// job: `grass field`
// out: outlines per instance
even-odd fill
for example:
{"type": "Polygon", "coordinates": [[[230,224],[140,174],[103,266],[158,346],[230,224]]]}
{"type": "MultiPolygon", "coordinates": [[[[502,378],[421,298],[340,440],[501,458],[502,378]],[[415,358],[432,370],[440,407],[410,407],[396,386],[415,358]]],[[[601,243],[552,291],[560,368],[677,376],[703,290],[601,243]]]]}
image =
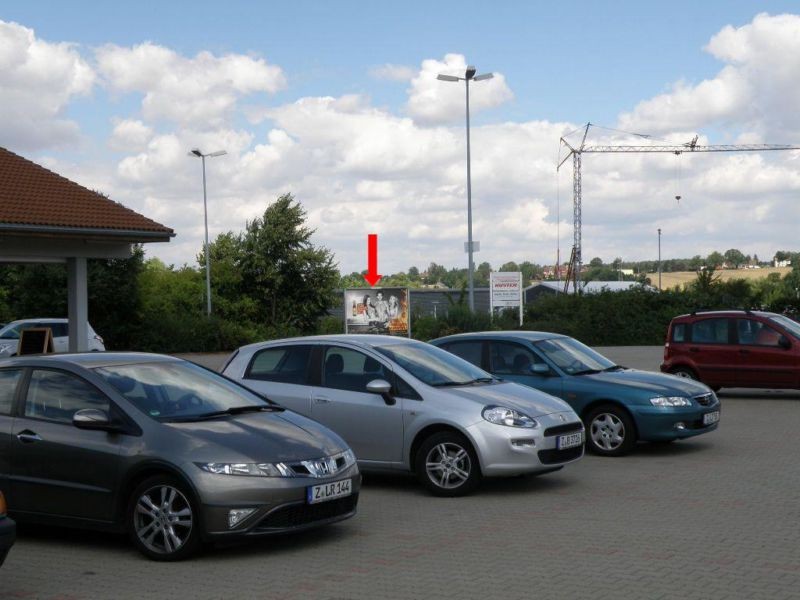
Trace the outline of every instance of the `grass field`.
{"type": "MultiPolygon", "coordinates": [[[[782,277],[791,272],[792,267],[769,267],[758,269],[732,269],[715,271],[719,276],[721,280],[738,279],[743,279],[752,280],[764,278],[771,273],[778,273],[782,277]]],[[[690,271],[684,271],[682,272],[663,272],[661,275],[661,285],[662,289],[668,289],[678,286],[682,287],[689,283],[693,282],[697,276],[696,272],[690,271]]],[[[658,273],[648,273],[647,276],[654,286],[658,287],[658,273]]]]}

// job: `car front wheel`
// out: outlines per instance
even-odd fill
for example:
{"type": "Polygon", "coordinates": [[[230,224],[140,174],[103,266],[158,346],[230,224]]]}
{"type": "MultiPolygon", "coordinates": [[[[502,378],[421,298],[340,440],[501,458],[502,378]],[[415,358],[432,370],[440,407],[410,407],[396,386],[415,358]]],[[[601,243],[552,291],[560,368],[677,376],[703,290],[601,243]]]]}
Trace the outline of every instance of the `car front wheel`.
{"type": "Polygon", "coordinates": [[[628,453],[634,446],[636,442],[636,434],[634,425],[628,413],[622,408],[610,404],[597,407],[586,416],[587,442],[588,449],[595,454],[606,456],[621,456],[628,453]]]}
{"type": "Polygon", "coordinates": [[[440,432],[429,437],[423,442],[416,455],[416,473],[421,482],[435,495],[450,497],[460,496],[470,493],[478,484],[482,476],[476,453],[467,439],[456,432],[440,432]]]}
{"type": "Polygon", "coordinates": [[[191,493],[184,484],[171,476],[154,476],[142,482],[133,492],[128,512],[128,524],[131,536],[138,549],[149,558],[160,561],[174,561],[186,558],[198,550],[200,543],[200,528],[191,493]]]}

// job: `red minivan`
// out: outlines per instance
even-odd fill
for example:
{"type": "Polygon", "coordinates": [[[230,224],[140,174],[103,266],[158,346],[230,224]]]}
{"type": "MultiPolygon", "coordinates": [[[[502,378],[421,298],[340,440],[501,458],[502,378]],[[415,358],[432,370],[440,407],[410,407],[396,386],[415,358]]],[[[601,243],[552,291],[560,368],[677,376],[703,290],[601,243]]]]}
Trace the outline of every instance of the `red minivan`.
{"type": "Polygon", "coordinates": [[[767,388],[787,388],[800,389],[800,323],[780,314],[758,311],[731,310],[727,311],[697,311],[673,318],[668,328],[661,371],[700,380],[716,391],[722,387],[767,388]]]}

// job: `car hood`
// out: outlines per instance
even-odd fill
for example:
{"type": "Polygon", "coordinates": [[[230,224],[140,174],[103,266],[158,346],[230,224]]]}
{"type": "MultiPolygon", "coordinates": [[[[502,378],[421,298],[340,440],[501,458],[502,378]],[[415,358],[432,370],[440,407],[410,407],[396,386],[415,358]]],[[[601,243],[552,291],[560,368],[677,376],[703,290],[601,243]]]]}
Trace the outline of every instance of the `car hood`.
{"type": "Polygon", "coordinates": [[[193,460],[217,462],[290,462],[320,458],[344,451],[349,447],[339,436],[319,423],[287,410],[280,412],[248,413],[201,421],[170,423],[162,423],[170,432],[179,434],[187,445],[193,460]]]}
{"type": "Polygon", "coordinates": [[[618,385],[627,388],[637,388],[645,392],[660,395],[677,395],[694,396],[709,393],[710,389],[705,384],[689,379],[660,373],[630,369],[616,371],[604,372],[586,375],[576,376],[603,386],[612,385],[618,385]]]}
{"type": "Polygon", "coordinates": [[[522,412],[531,417],[541,416],[558,412],[573,412],[572,408],[565,402],[551,395],[529,387],[510,382],[501,382],[490,384],[479,384],[439,389],[446,389],[448,393],[484,405],[496,405],[511,408],[522,412]]]}

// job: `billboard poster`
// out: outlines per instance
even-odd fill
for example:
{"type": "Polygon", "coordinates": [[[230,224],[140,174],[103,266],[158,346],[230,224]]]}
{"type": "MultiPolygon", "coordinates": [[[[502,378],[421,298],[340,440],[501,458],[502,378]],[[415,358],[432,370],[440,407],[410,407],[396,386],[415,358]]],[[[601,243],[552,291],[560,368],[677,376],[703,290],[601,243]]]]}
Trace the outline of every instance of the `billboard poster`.
{"type": "Polygon", "coordinates": [[[518,308],[519,312],[520,324],[522,324],[522,276],[521,272],[490,272],[490,304],[493,315],[496,308],[518,308]]]}
{"type": "Polygon", "coordinates": [[[407,288],[358,288],[344,290],[345,333],[381,334],[410,337],[409,314],[409,294],[407,288]]]}

